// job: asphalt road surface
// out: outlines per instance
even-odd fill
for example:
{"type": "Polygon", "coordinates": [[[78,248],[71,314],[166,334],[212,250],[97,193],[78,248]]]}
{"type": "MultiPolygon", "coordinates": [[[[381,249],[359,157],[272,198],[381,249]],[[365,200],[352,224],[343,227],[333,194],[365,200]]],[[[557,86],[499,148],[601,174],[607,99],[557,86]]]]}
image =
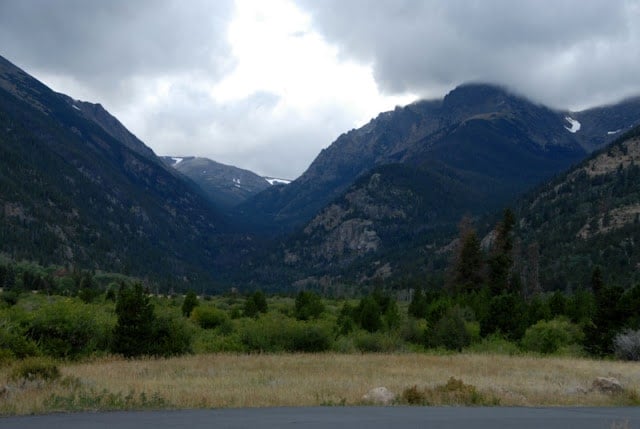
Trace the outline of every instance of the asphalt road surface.
{"type": "Polygon", "coordinates": [[[578,428],[583,429],[625,429],[640,428],[640,408],[516,408],[498,407],[478,408],[456,407],[312,407],[308,408],[270,408],[203,410],[55,414],[51,415],[0,418],[0,428],[34,429],[39,428],[98,429],[187,428],[191,429],[212,428],[366,428],[370,429],[393,428],[463,428],[484,429],[507,428],[527,429],[531,428],[554,429],[578,428]]]}

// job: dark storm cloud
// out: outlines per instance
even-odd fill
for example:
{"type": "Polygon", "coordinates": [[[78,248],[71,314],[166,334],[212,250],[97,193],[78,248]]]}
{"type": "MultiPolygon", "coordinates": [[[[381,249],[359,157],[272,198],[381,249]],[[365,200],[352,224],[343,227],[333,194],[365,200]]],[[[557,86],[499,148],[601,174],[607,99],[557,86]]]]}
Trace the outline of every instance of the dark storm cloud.
{"type": "Polygon", "coordinates": [[[230,1],[168,0],[9,0],[0,2],[0,53],[23,67],[49,74],[61,75],[85,85],[107,90],[122,85],[122,81],[141,76],[173,73],[182,70],[200,69],[213,77],[220,76],[227,68],[228,48],[225,35],[232,8],[230,1]]]}
{"type": "Polygon", "coordinates": [[[483,81],[504,84],[537,100],[561,107],[567,107],[612,100],[640,91],[640,33],[637,26],[640,21],[640,7],[638,1],[508,0],[378,0],[374,2],[366,0],[299,0],[298,4],[312,14],[314,25],[329,41],[338,45],[346,57],[354,57],[373,65],[375,78],[381,90],[387,93],[414,92],[424,96],[439,95],[456,85],[468,81],[483,81]]]}

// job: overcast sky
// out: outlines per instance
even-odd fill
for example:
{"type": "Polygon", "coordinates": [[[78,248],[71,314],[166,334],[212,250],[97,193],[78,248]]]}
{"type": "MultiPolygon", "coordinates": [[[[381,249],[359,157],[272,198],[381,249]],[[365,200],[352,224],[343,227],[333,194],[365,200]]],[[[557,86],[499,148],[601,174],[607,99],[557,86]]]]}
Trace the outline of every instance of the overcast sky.
{"type": "Polygon", "coordinates": [[[576,110],[640,94],[640,0],[206,0],[0,0],[0,54],[55,89],[81,100],[101,103],[159,155],[197,155],[276,177],[295,178],[305,170],[317,154],[343,132],[362,125],[379,113],[421,98],[439,98],[458,85],[468,81],[497,83],[552,107],[576,110]]]}

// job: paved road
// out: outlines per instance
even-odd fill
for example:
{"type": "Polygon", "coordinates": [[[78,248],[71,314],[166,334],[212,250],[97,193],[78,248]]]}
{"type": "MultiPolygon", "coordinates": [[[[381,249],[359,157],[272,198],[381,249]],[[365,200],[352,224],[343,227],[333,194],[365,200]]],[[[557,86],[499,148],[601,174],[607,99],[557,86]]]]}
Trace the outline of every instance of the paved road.
{"type": "Polygon", "coordinates": [[[385,428],[463,428],[484,429],[507,428],[527,429],[532,428],[555,429],[577,428],[584,429],[625,429],[640,428],[640,407],[634,408],[508,408],[502,407],[480,408],[432,407],[314,407],[310,408],[277,408],[133,412],[87,413],[0,418],[0,428],[33,429],[37,428],[100,429],[187,428],[191,429],[212,428],[348,428],[380,429],[385,428]]]}

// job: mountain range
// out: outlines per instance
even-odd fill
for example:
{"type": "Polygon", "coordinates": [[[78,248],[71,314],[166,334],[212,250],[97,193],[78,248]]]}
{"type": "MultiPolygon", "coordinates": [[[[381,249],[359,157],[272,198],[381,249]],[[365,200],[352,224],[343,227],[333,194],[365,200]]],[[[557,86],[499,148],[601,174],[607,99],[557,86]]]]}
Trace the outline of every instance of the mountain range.
{"type": "Polygon", "coordinates": [[[270,189],[238,207],[237,215],[251,224],[289,232],[309,221],[317,212],[343,193],[361,176],[378,166],[396,163],[411,165],[416,168],[455,173],[463,180],[477,181],[473,175],[481,174],[486,195],[500,203],[563,170],[593,150],[613,140],[615,133],[625,130],[638,123],[640,99],[631,99],[618,104],[576,113],[556,111],[531,102],[500,87],[480,84],[469,84],[456,88],[441,100],[421,101],[381,114],[362,128],[345,133],[320,153],[303,175],[286,188],[270,189]],[[571,130],[575,123],[583,127],[581,131],[571,130]]]}
{"type": "Polygon", "coordinates": [[[433,252],[450,241],[461,218],[466,214],[478,218],[500,210],[526,191],[564,171],[587,156],[592,148],[604,146],[617,136],[640,122],[640,99],[630,99],[615,105],[579,112],[559,112],[536,104],[496,86],[471,84],[456,88],[442,100],[419,102],[382,114],[360,129],[344,134],[320,154],[301,178],[284,188],[267,190],[239,207],[263,220],[272,215],[271,226],[275,225],[286,231],[294,230],[273,253],[267,272],[287,274],[280,281],[290,282],[334,278],[339,281],[362,282],[377,277],[398,276],[404,273],[423,273],[426,267],[446,263],[433,252]],[[597,134],[601,137],[599,145],[595,144],[597,134]],[[280,270],[283,263],[289,270],[280,270]]]}
{"type": "Polygon", "coordinates": [[[166,165],[147,147],[99,105],[80,102],[53,91],[0,56],[0,251],[17,260],[25,259],[47,264],[58,264],[69,267],[110,270],[158,279],[169,278],[193,279],[210,277],[212,260],[220,252],[220,234],[225,229],[223,216],[213,208],[210,202],[197,186],[166,165]]]}
{"type": "MultiPolygon", "coordinates": [[[[633,180],[603,188],[572,223],[579,232],[561,233],[554,222],[561,208],[576,193],[596,188],[618,172],[591,176],[585,163],[606,155],[623,166],[621,171],[633,177],[635,164],[621,160],[636,147],[625,143],[640,122],[640,97],[579,112],[560,111],[545,107],[496,85],[468,84],[456,88],[440,100],[419,101],[381,114],[363,127],[346,132],[319,154],[303,175],[289,184],[272,186],[272,181],[249,171],[192,156],[158,157],[100,105],[79,101],[53,91],[0,56],[0,251],[14,258],[95,269],[115,270],[178,285],[199,284],[212,289],[228,283],[281,288],[324,282],[365,283],[377,278],[419,277],[443,269],[445,250],[455,233],[457,223],[466,214],[487,226],[489,217],[507,205],[517,206],[523,243],[538,243],[542,262],[550,267],[546,284],[583,282],[562,267],[563,244],[596,241],[626,229],[614,227],[634,214],[633,180]],[[573,165],[587,173],[567,172],[573,165]],[[557,197],[557,189],[568,190],[557,197]]],[[[593,264],[611,259],[591,256],[593,264]]]]}

